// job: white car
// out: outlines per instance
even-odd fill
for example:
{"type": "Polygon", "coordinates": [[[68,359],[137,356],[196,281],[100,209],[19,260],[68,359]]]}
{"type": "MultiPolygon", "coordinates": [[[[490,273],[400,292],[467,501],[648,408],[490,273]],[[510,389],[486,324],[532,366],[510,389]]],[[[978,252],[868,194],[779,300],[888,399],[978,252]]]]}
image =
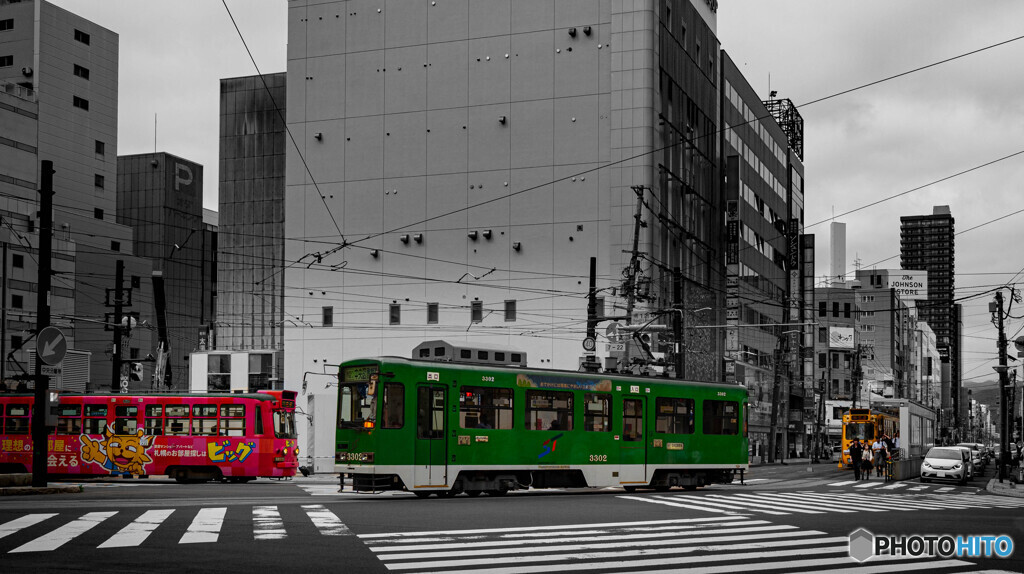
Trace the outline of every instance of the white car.
{"type": "Polygon", "coordinates": [[[953,480],[966,485],[970,464],[970,449],[959,447],[932,447],[926,454],[921,466],[920,482],[924,483],[933,480],[953,480]]]}

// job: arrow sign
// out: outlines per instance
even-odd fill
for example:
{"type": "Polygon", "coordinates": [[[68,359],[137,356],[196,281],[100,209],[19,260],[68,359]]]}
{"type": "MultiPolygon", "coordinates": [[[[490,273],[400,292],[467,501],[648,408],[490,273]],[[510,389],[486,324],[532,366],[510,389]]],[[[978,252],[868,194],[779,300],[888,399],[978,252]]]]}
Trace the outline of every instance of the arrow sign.
{"type": "Polygon", "coordinates": [[[56,327],[48,326],[41,330],[37,338],[36,351],[42,363],[49,365],[56,365],[61,363],[66,355],[67,347],[66,339],[63,333],[56,327]]]}

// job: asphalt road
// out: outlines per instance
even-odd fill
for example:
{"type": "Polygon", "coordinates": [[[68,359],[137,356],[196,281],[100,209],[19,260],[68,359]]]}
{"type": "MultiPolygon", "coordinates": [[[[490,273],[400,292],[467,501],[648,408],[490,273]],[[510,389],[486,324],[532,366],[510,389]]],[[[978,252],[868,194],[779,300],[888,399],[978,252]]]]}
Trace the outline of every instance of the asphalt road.
{"type": "Polygon", "coordinates": [[[218,484],[182,485],[162,480],[87,482],[83,494],[0,497],[0,562],[5,572],[265,572],[280,569],[311,572],[619,572],[631,571],[758,572],[835,571],[839,572],[940,571],[945,572],[1024,571],[1024,550],[1008,558],[872,557],[862,564],[849,557],[849,535],[862,527],[874,535],[1007,535],[1017,539],[1024,530],[1024,499],[994,496],[984,491],[985,478],[977,478],[966,486],[873,480],[857,482],[831,465],[804,464],[752,468],[745,482],[690,491],[558,490],[515,492],[503,497],[416,498],[406,493],[371,495],[337,492],[336,478],[321,476],[284,481],[262,480],[242,485],[218,484]]]}

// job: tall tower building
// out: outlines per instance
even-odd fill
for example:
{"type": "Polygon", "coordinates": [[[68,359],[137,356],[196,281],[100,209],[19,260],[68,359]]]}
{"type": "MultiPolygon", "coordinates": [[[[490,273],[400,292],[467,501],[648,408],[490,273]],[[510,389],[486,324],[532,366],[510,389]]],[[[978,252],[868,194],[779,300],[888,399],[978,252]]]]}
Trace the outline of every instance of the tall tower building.
{"type": "Polygon", "coordinates": [[[285,148],[289,145],[285,129],[286,89],[286,73],[221,79],[221,122],[220,147],[218,289],[215,345],[218,350],[270,350],[276,354],[274,378],[281,379],[283,343],[284,298],[285,148]]]}
{"type": "Polygon", "coordinates": [[[955,285],[955,221],[948,206],[935,206],[931,215],[908,216],[901,217],[901,268],[911,270],[926,270],[928,274],[928,300],[919,302],[920,319],[927,323],[935,333],[938,349],[944,361],[949,361],[952,404],[948,407],[957,412],[962,370],[962,355],[960,316],[960,306],[954,303],[955,285]]]}

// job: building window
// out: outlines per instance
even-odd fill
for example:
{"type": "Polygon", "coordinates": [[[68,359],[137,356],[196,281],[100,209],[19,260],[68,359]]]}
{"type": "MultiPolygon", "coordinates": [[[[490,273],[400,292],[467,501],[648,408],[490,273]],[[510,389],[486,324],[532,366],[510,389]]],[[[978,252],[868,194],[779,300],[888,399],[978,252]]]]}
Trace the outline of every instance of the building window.
{"type": "Polygon", "coordinates": [[[24,268],[24,256],[21,254],[14,253],[16,254],[12,254],[12,268],[24,268]]]}
{"type": "Polygon", "coordinates": [[[23,309],[23,296],[19,294],[12,294],[11,303],[12,308],[17,309],[23,309]]]}
{"type": "Polygon", "coordinates": [[[438,324],[438,303],[427,303],[427,324],[438,324]]]}
{"type": "Polygon", "coordinates": [[[104,189],[105,185],[105,176],[98,174],[94,174],[94,184],[96,188],[100,189],[104,189]]]}
{"type": "Polygon", "coordinates": [[[476,323],[482,322],[483,316],[482,301],[471,301],[471,322],[476,323]]]}
{"type": "Polygon", "coordinates": [[[96,139],[95,144],[95,153],[102,156],[105,155],[105,142],[96,139]]]}
{"type": "Polygon", "coordinates": [[[333,327],[333,306],[323,306],[322,309],[322,319],[321,323],[323,327],[333,327]]]}
{"type": "Polygon", "coordinates": [[[89,45],[90,43],[90,35],[87,33],[80,31],[82,30],[75,29],[74,34],[74,39],[84,44],[89,45]]]}
{"type": "Polygon", "coordinates": [[[504,305],[504,320],[507,322],[512,322],[516,321],[516,300],[505,300],[504,305]]]}
{"type": "Polygon", "coordinates": [[[22,347],[23,343],[23,339],[22,336],[12,335],[10,340],[11,342],[11,350],[14,351],[18,350],[22,347]]]}
{"type": "Polygon", "coordinates": [[[843,310],[844,314],[844,318],[850,318],[851,316],[851,305],[848,303],[844,303],[844,307],[843,310]]]}
{"type": "Polygon", "coordinates": [[[823,302],[819,302],[818,309],[818,315],[819,317],[823,317],[827,315],[827,302],[821,301],[823,302]]]}
{"type": "Polygon", "coordinates": [[[13,55],[6,55],[4,56],[0,56],[0,67],[9,67],[13,66],[13,55]]]}
{"type": "Polygon", "coordinates": [[[118,241],[111,241],[110,246],[111,251],[118,252],[120,251],[120,242],[118,241]]]}
{"type": "Polygon", "coordinates": [[[401,318],[401,304],[394,303],[389,305],[389,325],[396,325],[400,324],[401,318]]]}
{"type": "Polygon", "coordinates": [[[94,208],[94,218],[102,220],[104,217],[104,212],[102,208],[94,208]]]}
{"type": "Polygon", "coordinates": [[[818,356],[818,364],[819,368],[827,368],[827,354],[825,353],[819,353],[818,356]]]}
{"type": "Polygon", "coordinates": [[[0,31],[12,30],[14,27],[14,19],[4,19],[0,21],[0,31]]]}
{"type": "Polygon", "coordinates": [[[73,100],[73,106],[84,110],[88,112],[89,106],[89,101],[83,98],[74,95],[73,100]]]}
{"type": "Polygon", "coordinates": [[[832,316],[837,318],[838,316],[839,318],[839,302],[833,302],[832,307],[832,316]]]}
{"type": "Polygon", "coordinates": [[[73,70],[74,75],[83,79],[88,80],[90,76],[90,72],[88,68],[75,64],[73,70]]]}

